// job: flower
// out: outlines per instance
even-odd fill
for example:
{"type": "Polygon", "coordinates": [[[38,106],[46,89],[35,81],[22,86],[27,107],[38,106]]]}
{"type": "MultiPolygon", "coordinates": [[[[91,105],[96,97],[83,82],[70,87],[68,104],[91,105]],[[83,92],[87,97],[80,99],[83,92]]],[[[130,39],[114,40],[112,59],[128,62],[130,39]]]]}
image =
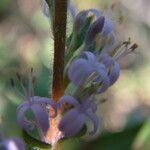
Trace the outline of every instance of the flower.
{"type": "MultiPolygon", "coordinates": [[[[34,91],[33,86],[35,81],[35,77],[33,77],[32,72],[33,74],[33,70],[31,67],[31,71],[29,77],[28,85],[28,89],[25,88],[21,77],[18,73],[16,74],[19,81],[21,87],[24,92],[25,97],[23,102],[17,107],[16,111],[17,121],[20,126],[29,134],[33,137],[32,132],[33,130],[37,130],[41,140],[44,141],[45,141],[45,135],[49,127],[49,118],[51,117],[55,117],[57,114],[56,106],[54,102],[50,99],[45,97],[34,96],[34,91]],[[50,105],[54,111],[54,113],[50,116],[49,117],[49,113],[50,105]],[[26,114],[29,112],[30,112],[30,117],[26,114]],[[31,120],[31,116],[32,114],[32,118],[31,120]]],[[[15,86],[13,82],[12,82],[14,86],[15,86]]]]}
{"type": "Polygon", "coordinates": [[[81,11],[75,16],[74,21],[74,33],[77,33],[75,34],[79,33],[84,26],[86,21],[88,17],[88,14],[91,13],[92,13],[92,16],[93,14],[96,18],[96,19],[100,17],[100,12],[98,10],[94,9],[90,9],[81,11]]]}
{"type": "Polygon", "coordinates": [[[50,117],[55,117],[57,113],[56,112],[56,107],[54,103],[51,99],[43,97],[35,96],[33,97],[31,97],[25,101],[20,104],[17,108],[16,112],[17,116],[17,120],[19,124],[26,132],[30,133],[30,131],[32,131],[34,127],[37,128],[42,139],[43,138],[45,137],[43,136],[47,131],[49,127],[49,116],[48,112],[45,110],[47,109],[46,106],[52,106],[52,107],[54,110],[54,114],[51,116],[50,117]],[[31,110],[34,116],[34,120],[30,121],[26,116],[26,112],[29,110],[31,110]]]}
{"type": "Polygon", "coordinates": [[[76,135],[83,127],[87,118],[89,118],[92,122],[94,126],[94,128],[88,133],[91,135],[95,134],[97,130],[99,125],[99,121],[98,118],[95,113],[96,111],[96,105],[93,100],[94,99],[87,97],[89,98],[84,98],[80,103],[74,98],[70,96],[66,95],[62,97],[61,97],[58,103],[58,107],[60,107],[62,104],[67,102],[68,103],[73,106],[75,107],[71,109],[65,113],[61,121],[60,122],[59,126],[59,130],[62,131],[65,137],[68,137],[76,135]]]}
{"type": "Polygon", "coordinates": [[[79,86],[85,83],[88,83],[85,81],[88,81],[88,77],[89,79],[91,75],[94,74],[93,78],[91,79],[90,80],[91,84],[100,83],[100,84],[97,88],[97,93],[101,93],[105,91],[109,86],[110,81],[107,73],[107,69],[103,63],[98,62],[94,54],[90,52],[85,52],[81,54],[80,58],[79,58],[74,61],[73,61],[68,70],[68,75],[70,80],[77,86],[79,86]]]}
{"type": "Polygon", "coordinates": [[[11,150],[25,150],[25,144],[24,143],[20,138],[16,137],[10,137],[12,138],[3,139],[0,143],[0,149],[11,150]]]}
{"type": "Polygon", "coordinates": [[[109,86],[110,86],[118,79],[120,71],[120,67],[118,63],[111,57],[107,55],[103,55],[101,56],[99,61],[93,53],[89,52],[86,51],[81,54],[79,58],[73,61],[68,70],[68,75],[70,80],[78,87],[79,87],[84,84],[89,84],[90,81],[91,87],[92,88],[94,84],[96,88],[96,89],[95,93],[99,93],[99,94],[106,91],[109,86]]]}

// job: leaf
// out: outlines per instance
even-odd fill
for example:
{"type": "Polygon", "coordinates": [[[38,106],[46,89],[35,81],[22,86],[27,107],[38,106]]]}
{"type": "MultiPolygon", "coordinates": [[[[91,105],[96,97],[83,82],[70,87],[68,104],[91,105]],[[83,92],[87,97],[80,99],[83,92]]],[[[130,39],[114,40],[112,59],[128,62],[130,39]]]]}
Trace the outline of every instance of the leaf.
{"type": "Polygon", "coordinates": [[[132,146],[134,140],[136,136],[142,125],[140,124],[141,125],[137,125],[134,127],[125,129],[124,131],[116,133],[110,134],[110,133],[99,137],[99,138],[91,142],[87,143],[85,147],[83,148],[86,150],[100,150],[98,149],[103,150],[130,150],[132,146]]]}

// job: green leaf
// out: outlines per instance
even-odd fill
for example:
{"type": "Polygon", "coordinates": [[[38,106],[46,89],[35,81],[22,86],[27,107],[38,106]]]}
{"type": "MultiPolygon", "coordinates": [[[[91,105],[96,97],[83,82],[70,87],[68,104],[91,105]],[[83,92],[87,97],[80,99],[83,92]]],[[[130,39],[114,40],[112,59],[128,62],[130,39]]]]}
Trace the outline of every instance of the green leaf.
{"type": "Polygon", "coordinates": [[[112,133],[112,134],[109,133],[99,137],[99,138],[93,141],[86,144],[84,148],[86,149],[84,150],[100,150],[98,149],[103,150],[130,150],[132,146],[134,140],[136,136],[142,125],[141,124],[134,127],[125,129],[124,131],[116,133],[112,133]]]}

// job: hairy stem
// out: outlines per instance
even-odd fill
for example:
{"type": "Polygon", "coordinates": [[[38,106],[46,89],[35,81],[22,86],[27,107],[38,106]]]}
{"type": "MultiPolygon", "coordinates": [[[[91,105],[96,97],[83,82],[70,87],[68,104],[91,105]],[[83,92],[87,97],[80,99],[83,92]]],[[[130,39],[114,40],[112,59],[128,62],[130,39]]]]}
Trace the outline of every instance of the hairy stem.
{"type": "Polygon", "coordinates": [[[66,29],[67,11],[67,0],[55,0],[55,4],[54,21],[54,28],[53,26],[54,32],[54,56],[53,73],[53,78],[52,93],[52,97],[55,102],[57,102],[60,96],[61,97],[63,95],[64,91],[64,83],[63,79],[64,65],[64,55],[65,51],[66,33],[66,29]]]}

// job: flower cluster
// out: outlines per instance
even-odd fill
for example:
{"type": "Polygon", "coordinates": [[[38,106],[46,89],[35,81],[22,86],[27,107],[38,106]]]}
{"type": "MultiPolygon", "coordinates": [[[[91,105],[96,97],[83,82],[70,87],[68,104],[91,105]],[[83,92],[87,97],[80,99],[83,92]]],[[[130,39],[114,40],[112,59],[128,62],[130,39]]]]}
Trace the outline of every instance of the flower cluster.
{"type": "MultiPolygon", "coordinates": [[[[76,14],[74,7],[70,3],[68,7],[72,15],[73,21],[73,27],[71,35],[67,39],[66,43],[65,62],[64,78],[65,86],[66,90],[65,95],[60,98],[56,104],[51,99],[43,97],[35,96],[33,95],[32,80],[30,80],[29,85],[29,91],[24,90],[26,96],[25,101],[20,104],[17,109],[17,119],[20,126],[27,132],[31,135],[31,131],[37,129],[39,136],[42,141],[46,141],[45,139],[45,135],[50,125],[49,123],[51,119],[55,118],[60,110],[62,119],[59,121],[58,128],[62,134],[60,138],[74,136],[80,132],[82,128],[84,128],[87,119],[91,120],[93,124],[93,129],[88,132],[91,135],[95,134],[99,126],[99,120],[96,114],[97,106],[95,99],[95,94],[100,94],[104,92],[117,81],[120,73],[120,66],[117,60],[133,51],[137,48],[136,44],[131,45],[130,41],[125,41],[119,47],[116,43],[116,40],[113,23],[109,18],[95,9],[84,10],[76,14]],[[74,85],[75,87],[72,93],[67,92],[67,89],[71,86],[69,85],[74,85]],[[28,110],[32,112],[33,118],[29,119],[27,115],[28,110]],[[54,113],[50,117],[49,111],[52,107],[54,113]]],[[[53,24],[53,9],[49,7],[45,0],[43,0],[43,12],[46,16],[50,18],[51,24],[53,24]]],[[[51,1],[53,6],[53,0],[52,1],[51,1]]]]}

